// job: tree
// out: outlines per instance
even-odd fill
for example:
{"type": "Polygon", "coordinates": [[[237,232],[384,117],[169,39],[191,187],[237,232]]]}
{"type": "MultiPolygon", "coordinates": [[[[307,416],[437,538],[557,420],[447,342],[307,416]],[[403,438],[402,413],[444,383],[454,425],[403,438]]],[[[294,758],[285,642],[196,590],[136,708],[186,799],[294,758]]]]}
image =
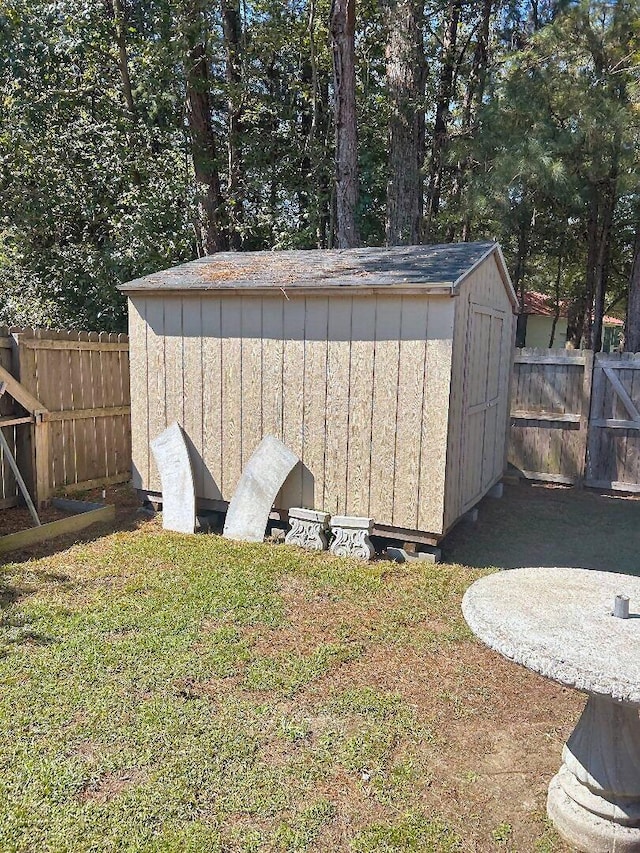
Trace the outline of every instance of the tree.
{"type": "Polygon", "coordinates": [[[242,28],[239,0],[221,0],[221,9],[226,59],[227,107],[227,138],[228,160],[227,200],[229,240],[229,247],[236,250],[242,248],[242,233],[244,217],[244,169],[242,153],[242,28]]]}
{"type": "Polygon", "coordinates": [[[228,235],[225,225],[225,203],[222,193],[217,161],[217,146],[212,121],[210,98],[210,81],[207,52],[207,25],[203,10],[198,0],[184,0],[181,7],[185,53],[184,57],[187,116],[191,140],[191,152],[197,190],[199,214],[195,226],[199,254],[210,254],[228,249],[228,235]]]}
{"type": "Polygon", "coordinates": [[[635,243],[632,267],[631,273],[629,281],[627,314],[625,328],[625,349],[629,352],[640,352],[640,224],[637,229],[635,243]]]}
{"type": "Polygon", "coordinates": [[[339,248],[349,248],[358,246],[360,241],[356,218],[358,199],[358,142],[356,108],[355,43],[355,0],[332,0],[330,14],[330,27],[333,55],[334,83],[335,159],[336,211],[336,243],[339,248]]]}
{"type": "Polygon", "coordinates": [[[475,44],[471,66],[462,101],[459,137],[457,144],[458,154],[452,191],[454,214],[450,218],[447,233],[447,242],[455,240],[457,228],[460,228],[460,239],[465,242],[471,239],[473,180],[478,164],[473,155],[473,142],[482,108],[484,99],[489,62],[489,40],[491,19],[495,0],[483,0],[479,12],[479,19],[474,23],[475,44]]]}
{"type": "Polygon", "coordinates": [[[386,80],[390,105],[389,132],[389,177],[387,189],[385,233],[387,245],[417,244],[421,242],[423,206],[423,190],[422,167],[424,159],[425,119],[424,99],[425,71],[423,40],[423,2],[419,0],[388,0],[387,12],[386,80]]]}
{"type": "Polygon", "coordinates": [[[193,252],[188,213],[191,204],[183,161],[178,88],[167,69],[172,67],[171,36],[164,28],[163,12],[156,7],[138,6],[134,18],[127,9],[127,62],[135,81],[135,117],[124,92],[120,57],[110,4],[101,3],[66,0],[62,6],[34,0],[2,6],[0,31],[0,300],[15,306],[14,321],[25,322],[31,304],[35,320],[78,328],[117,330],[126,329],[126,303],[116,289],[118,283],[189,258],[193,252]]]}
{"type": "Polygon", "coordinates": [[[126,37],[126,26],[125,11],[121,0],[112,0],[112,4],[116,41],[118,49],[118,62],[122,83],[124,97],[131,116],[135,118],[136,112],[131,81],[126,37]]]}
{"type": "Polygon", "coordinates": [[[428,240],[433,237],[434,223],[440,208],[443,174],[447,150],[449,143],[449,113],[454,90],[454,78],[456,66],[458,29],[462,4],[462,0],[448,0],[443,24],[444,36],[442,41],[434,123],[431,138],[431,146],[427,192],[425,233],[428,240]]]}

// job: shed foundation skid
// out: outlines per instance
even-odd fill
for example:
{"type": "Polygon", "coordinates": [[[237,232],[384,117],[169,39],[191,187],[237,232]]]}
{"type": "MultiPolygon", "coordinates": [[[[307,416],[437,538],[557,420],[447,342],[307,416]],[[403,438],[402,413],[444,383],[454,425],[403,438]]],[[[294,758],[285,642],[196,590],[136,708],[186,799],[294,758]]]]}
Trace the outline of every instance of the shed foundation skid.
{"type": "Polygon", "coordinates": [[[276,437],[300,459],[277,492],[272,509],[285,521],[289,508],[313,507],[333,515],[376,519],[373,534],[433,546],[500,479],[504,471],[509,389],[517,301],[498,245],[491,242],[333,251],[219,253],[121,286],[129,299],[134,486],[152,496],[162,491],[148,441],[177,420],[188,439],[198,507],[224,510],[233,496],[251,454],[267,434],[276,437]]]}

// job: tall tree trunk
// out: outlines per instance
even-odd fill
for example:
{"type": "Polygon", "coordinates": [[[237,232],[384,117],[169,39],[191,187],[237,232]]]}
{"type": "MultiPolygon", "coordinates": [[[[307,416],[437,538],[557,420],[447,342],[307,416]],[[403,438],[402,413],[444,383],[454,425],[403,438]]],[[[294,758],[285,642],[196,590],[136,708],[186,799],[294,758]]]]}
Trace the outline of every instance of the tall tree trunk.
{"type": "Polygon", "coordinates": [[[118,65],[120,73],[125,100],[128,109],[132,117],[136,119],[136,109],[133,94],[129,68],[128,55],[126,37],[125,13],[122,0],[112,0],[112,4],[117,48],[118,48],[118,65]]]}
{"type": "Polygon", "coordinates": [[[519,224],[517,240],[517,253],[513,281],[513,285],[514,289],[519,296],[520,311],[524,311],[525,280],[526,282],[526,262],[529,254],[530,218],[522,213],[519,218],[519,224]]]}
{"type": "Polygon", "coordinates": [[[239,250],[242,245],[242,229],[244,218],[244,169],[242,149],[242,25],[239,0],[222,0],[221,5],[223,32],[226,61],[228,147],[227,213],[230,249],[239,250]]]}
{"type": "Polygon", "coordinates": [[[585,309],[583,318],[582,337],[585,349],[593,349],[593,310],[595,291],[595,281],[598,251],[598,222],[600,210],[599,198],[594,190],[590,204],[587,225],[587,257],[585,273],[584,304],[585,309]]]}
{"type": "Polygon", "coordinates": [[[301,78],[303,97],[299,101],[299,105],[302,154],[300,158],[299,177],[297,192],[299,213],[299,230],[305,230],[309,228],[312,220],[311,202],[309,190],[312,185],[312,175],[313,167],[311,154],[315,146],[315,117],[316,103],[315,88],[316,84],[313,66],[311,60],[302,61],[301,78]],[[304,96],[307,91],[311,97],[304,96]]]}
{"type": "Polygon", "coordinates": [[[335,192],[335,187],[332,171],[331,145],[332,141],[332,124],[329,103],[330,77],[326,71],[318,74],[318,88],[316,112],[317,134],[319,145],[317,157],[319,174],[318,185],[316,240],[318,248],[329,248],[333,237],[333,199],[335,192]]]}
{"type": "Polygon", "coordinates": [[[556,329],[560,314],[561,304],[560,294],[562,277],[562,266],[564,258],[564,236],[563,236],[560,247],[557,266],[554,290],[554,313],[552,321],[552,325],[550,333],[549,348],[553,348],[556,329]]]}
{"type": "Polygon", "coordinates": [[[579,349],[580,347],[584,330],[584,321],[587,314],[587,295],[583,292],[575,299],[574,299],[569,307],[567,321],[567,345],[572,349],[579,349]]]}
{"type": "Polygon", "coordinates": [[[596,260],[594,302],[594,320],[593,333],[594,351],[599,352],[602,346],[602,337],[603,321],[611,248],[611,236],[614,214],[617,202],[619,163],[621,140],[620,133],[617,132],[614,139],[614,145],[611,168],[604,187],[602,210],[602,217],[598,231],[598,248],[596,260]]]}
{"type": "MultiPolygon", "coordinates": [[[[278,119],[276,109],[271,109],[266,122],[266,135],[269,142],[268,169],[268,215],[270,248],[274,247],[278,239],[276,231],[278,216],[277,196],[278,192],[278,165],[280,154],[280,146],[277,131],[278,119]]],[[[266,77],[268,85],[269,102],[274,105],[278,103],[280,88],[276,63],[276,55],[272,52],[270,60],[266,67],[266,77]]]]}
{"type": "Polygon", "coordinates": [[[587,302],[590,308],[585,319],[585,348],[600,352],[602,345],[602,332],[610,253],[611,235],[617,198],[617,187],[618,167],[616,156],[605,185],[600,184],[593,187],[593,198],[587,232],[588,238],[586,281],[587,302]]]}
{"type": "Polygon", "coordinates": [[[307,32],[309,43],[308,59],[303,64],[302,73],[303,81],[309,88],[308,102],[302,106],[303,155],[301,161],[301,190],[299,194],[299,201],[302,221],[314,238],[316,248],[328,248],[329,210],[332,188],[332,176],[327,166],[330,160],[331,123],[328,110],[329,96],[329,74],[318,63],[316,43],[316,22],[317,0],[309,0],[309,11],[307,21],[307,32]]]}
{"type": "MultiPolygon", "coordinates": [[[[466,144],[470,148],[481,107],[483,103],[489,60],[489,38],[491,17],[495,0],[483,0],[470,76],[463,102],[462,132],[466,137],[466,144]]],[[[471,239],[471,196],[473,179],[477,166],[468,150],[459,167],[453,194],[454,198],[454,209],[459,210],[462,221],[461,236],[462,241],[466,242],[471,239]]],[[[448,242],[453,241],[456,233],[449,233],[448,242]]]]}
{"type": "Polygon", "coordinates": [[[527,316],[524,311],[525,304],[526,280],[526,263],[529,252],[529,225],[527,219],[521,216],[519,220],[517,251],[516,261],[514,270],[513,285],[519,300],[519,310],[516,334],[516,347],[524,347],[525,343],[527,323],[527,316]]]}
{"type": "Polygon", "coordinates": [[[330,29],[332,45],[334,76],[335,122],[335,169],[337,244],[339,248],[357,247],[360,241],[356,220],[356,212],[358,200],[358,177],[355,54],[355,0],[332,0],[330,14],[330,29]]]}
{"type": "Polygon", "coordinates": [[[445,153],[449,143],[448,122],[450,106],[453,93],[453,84],[456,61],[457,36],[462,0],[449,0],[447,8],[446,28],[441,51],[441,66],[438,85],[435,117],[432,141],[427,192],[425,230],[426,241],[431,240],[434,228],[434,221],[438,214],[440,205],[445,153]]]}
{"type": "Polygon", "coordinates": [[[391,112],[389,124],[389,167],[390,175],[387,187],[386,216],[386,240],[388,245],[410,245],[420,243],[423,208],[423,183],[421,170],[424,158],[425,123],[424,110],[425,63],[422,29],[424,0],[388,0],[387,11],[386,80],[391,103],[391,112]]]}
{"type": "Polygon", "coordinates": [[[636,232],[633,264],[629,282],[625,336],[625,350],[629,352],[640,352],[640,224],[638,224],[636,232]]]}
{"type": "Polygon", "coordinates": [[[186,51],[185,72],[187,115],[191,140],[191,150],[198,198],[200,243],[205,253],[210,254],[225,250],[228,246],[224,225],[224,203],[217,166],[217,150],[211,116],[208,66],[206,52],[206,25],[198,0],[190,1],[183,4],[186,51]]]}

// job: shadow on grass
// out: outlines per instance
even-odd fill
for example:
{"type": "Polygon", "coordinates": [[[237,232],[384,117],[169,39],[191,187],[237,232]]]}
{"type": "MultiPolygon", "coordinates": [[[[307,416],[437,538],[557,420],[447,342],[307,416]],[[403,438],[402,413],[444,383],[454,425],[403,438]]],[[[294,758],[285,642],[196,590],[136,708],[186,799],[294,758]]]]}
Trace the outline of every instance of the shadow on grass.
{"type": "Polygon", "coordinates": [[[47,646],[55,641],[51,637],[39,631],[35,630],[23,614],[15,611],[13,607],[23,598],[37,591],[41,584],[67,584],[70,580],[68,575],[57,574],[45,572],[34,572],[33,581],[20,586],[6,582],[5,576],[0,575],[0,657],[5,657],[10,646],[14,645],[47,646]]]}
{"type": "Polygon", "coordinates": [[[478,523],[461,522],[443,541],[444,558],[448,561],[481,568],[487,567],[510,568],[529,566],[578,567],[640,575],[640,500],[611,494],[524,482],[517,486],[505,485],[504,496],[501,500],[486,498],[480,503],[478,523]]]}
{"type": "Polygon", "coordinates": [[[32,571],[30,574],[31,580],[20,585],[7,582],[7,575],[0,574],[0,626],[7,624],[9,617],[4,616],[2,612],[7,610],[22,598],[32,594],[38,590],[43,584],[56,584],[65,585],[70,583],[71,579],[69,575],[42,571],[32,571]]]}

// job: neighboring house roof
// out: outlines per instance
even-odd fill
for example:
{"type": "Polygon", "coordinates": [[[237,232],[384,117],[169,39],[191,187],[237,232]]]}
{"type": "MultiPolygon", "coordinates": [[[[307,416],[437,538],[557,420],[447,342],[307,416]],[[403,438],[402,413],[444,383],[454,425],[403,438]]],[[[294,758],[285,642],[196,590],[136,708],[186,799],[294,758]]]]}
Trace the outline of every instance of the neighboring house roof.
{"type": "MultiPolygon", "coordinates": [[[[553,298],[540,292],[533,291],[525,292],[524,299],[524,306],[521,313],[553,317],[555,313],[555,307],[553,298]]],[[[567,317],[568,305],[566,300],[560,300],[560,317],[567,317]]]]}
{"type": "Polygon", "coordinates": [[[366,290],[370,288],[399,290],[410,287],[429,292],[454,294],[463,280],[485,259],[494,255],[507,291],[515,309],[517,301],[499,245],[493,242],[477,242],[339,250],[302,250],[247,252],[223,252],[143,277],[120,286],[123,292],[160,292],[224,290],[259,291],[296,290],[314,291],[344,288],[366,290]]]}
{"type": "MultiPolygon", "coordinates": [[[[535,291],[525,292],[524,301],[524,308],[521,313],[542,316],[554,317],[555,313],[555,306],[553,297],[535,291]]],[[[603,317],[603,325],[610,326],[621,327],[625,324],[622,319],[607,315],[603,317]]],[[[569,300],[560,300],[560,317],[566,318],[568,314],[569,300]]]]}

